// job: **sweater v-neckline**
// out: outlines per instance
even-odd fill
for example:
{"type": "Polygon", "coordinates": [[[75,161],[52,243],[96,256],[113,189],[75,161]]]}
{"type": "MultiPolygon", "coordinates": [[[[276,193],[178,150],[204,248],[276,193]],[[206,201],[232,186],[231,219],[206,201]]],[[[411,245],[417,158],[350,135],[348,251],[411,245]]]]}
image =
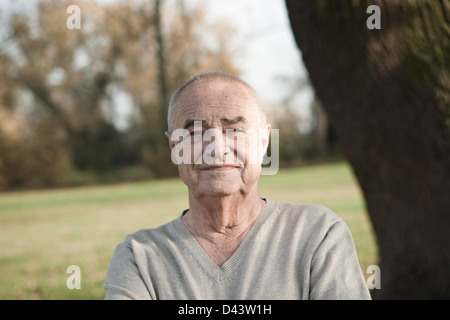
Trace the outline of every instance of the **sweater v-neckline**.
{"type": "Polygon", "coordinates": [[[220,266],[216,264],[213,260],[206,252],[196,239],[191,233],[182,220],[182,216],[187,210],[183,211],[182,215],[174,221],[174,225],[181,237],[181,243],[196,262],[214,279],[219,281],[229,276],[233,273],[238,270],[241,261],[246,255],[247,249],[253,242],[254,238],[261,226],[273,210],[276,203],[268,199],[263,199],[266,200],[266,204],[258,216],[250,229],[239,246],[231,256],[220,266]]]}

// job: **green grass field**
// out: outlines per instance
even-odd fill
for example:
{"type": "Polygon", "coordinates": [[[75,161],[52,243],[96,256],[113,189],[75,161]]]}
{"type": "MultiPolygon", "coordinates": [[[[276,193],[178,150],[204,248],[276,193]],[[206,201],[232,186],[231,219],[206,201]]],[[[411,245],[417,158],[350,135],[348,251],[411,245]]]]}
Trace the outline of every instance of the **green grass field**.
{"type": "MultiPolygon", "coordinates": [[[[141,229],[155,227],[178,217],[183,209],[187,208],[187,189],[178,178],[167,180],[60,190],[0,193],[0,299],[104,299],[104,291],[102,287],[115,246],[129,234],[141,229]],[[70,274],[65,271],[69,265],[79,265],[81,272],[81,289],[69,290],[65,283],[70,274]]],[[[319,203],[328,207],[344,219],[352,232],[363,273],[369,265],[377,264],[377,250],[374,236],[361,194],[348,165],[342,163],[283,170],[273,176],[262,176],[259,185],[260,195],[274,200],[305,203],[319,203]]]]}

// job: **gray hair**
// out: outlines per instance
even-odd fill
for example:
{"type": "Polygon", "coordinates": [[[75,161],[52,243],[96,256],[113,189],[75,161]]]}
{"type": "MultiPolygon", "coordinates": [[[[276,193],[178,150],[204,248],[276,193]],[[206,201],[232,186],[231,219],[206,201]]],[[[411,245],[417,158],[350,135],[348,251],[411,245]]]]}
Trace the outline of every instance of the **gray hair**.
{"type": "Polygon", "coordinates": [[[169,105],[168,114],[168,128],[169,134],[173,129],[173,124],[175,117],[175,113],[178,103],[179,97],[184,90],[190,85],[195,83],[199,83],[203,81],[211,81],[219,80],[232,82],[236,82],[244,86],[251,94],[254,98],[259,108],[260,112],[260,120],[261,126],[266,125],[266,118],[265,113],[262,107],[257,94],[255,90],[247,83],[239,78],[235,76],[225,72],[205,72],[207,73],[202,73],[195,76],[190,79],[180,87],[172,94],[169,105]]]}

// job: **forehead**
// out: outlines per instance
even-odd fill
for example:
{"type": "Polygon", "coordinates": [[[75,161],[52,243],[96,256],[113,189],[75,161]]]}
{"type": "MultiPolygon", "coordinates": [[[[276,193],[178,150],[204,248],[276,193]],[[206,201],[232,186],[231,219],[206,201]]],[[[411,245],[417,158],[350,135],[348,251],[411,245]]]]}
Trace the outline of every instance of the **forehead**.
{"type": "Polygon", "coordinates": [[[211,82],[204,81],[199,83],[193,83],[184,90],[179,97],[175,120],[175,124],[188,118],[194,118],[208,121],[217,118],[242,116],[249,119],[255,118],[255,108],[258,107],[255,95],[245,86],[239,82],[215,80],[211,82]]]}

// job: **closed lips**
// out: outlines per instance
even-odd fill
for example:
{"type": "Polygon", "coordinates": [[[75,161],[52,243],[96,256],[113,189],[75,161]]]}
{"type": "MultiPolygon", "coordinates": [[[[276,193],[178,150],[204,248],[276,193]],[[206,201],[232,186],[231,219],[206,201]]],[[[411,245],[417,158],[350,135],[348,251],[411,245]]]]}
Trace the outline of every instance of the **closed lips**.
{"type": "Polygon", "coordinates": [[[228,170],[236,168],[239,168],[239,166],[231,165],[213,165],[211,166],[203,166],[198,169],[203,170],[228,170]]]}

